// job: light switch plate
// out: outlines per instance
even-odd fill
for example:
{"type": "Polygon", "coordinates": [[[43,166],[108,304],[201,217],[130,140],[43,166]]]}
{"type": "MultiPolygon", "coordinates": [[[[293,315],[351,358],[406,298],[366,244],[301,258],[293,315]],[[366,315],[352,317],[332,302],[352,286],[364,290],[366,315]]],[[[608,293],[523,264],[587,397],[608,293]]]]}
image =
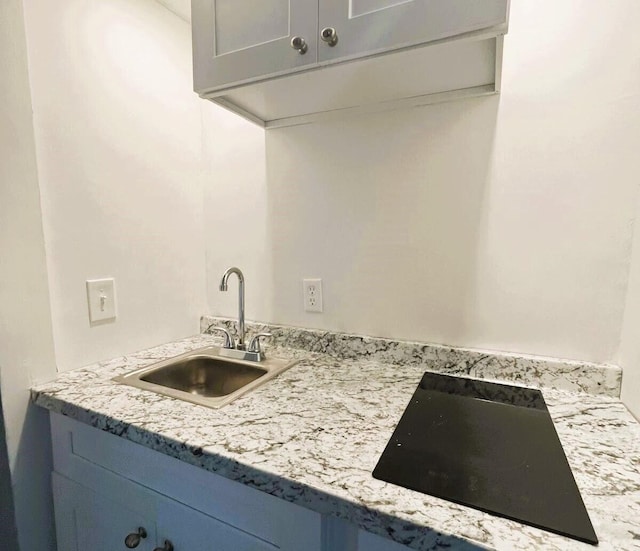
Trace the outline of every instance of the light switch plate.
{"type": "Polygon", "coordinates": [[[107,279],[87,280],[86,284],[90,323],[93,324],[101,322],[114,321],[116,316],[115,282],[113,278],[107,278],[107,279]]]}

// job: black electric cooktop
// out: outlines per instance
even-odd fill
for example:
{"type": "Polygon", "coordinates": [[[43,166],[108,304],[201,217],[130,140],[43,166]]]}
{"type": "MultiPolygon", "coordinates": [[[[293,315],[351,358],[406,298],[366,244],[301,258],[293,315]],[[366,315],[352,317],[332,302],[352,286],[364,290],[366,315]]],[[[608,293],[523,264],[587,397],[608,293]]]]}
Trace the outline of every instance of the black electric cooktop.
{"type": "Polygon", "coordinates": [[[373,476],[378,479],[593,544],[598,541],[542,395],[538,390],[426,372],[405,411],[373,472],[373,476]]]}

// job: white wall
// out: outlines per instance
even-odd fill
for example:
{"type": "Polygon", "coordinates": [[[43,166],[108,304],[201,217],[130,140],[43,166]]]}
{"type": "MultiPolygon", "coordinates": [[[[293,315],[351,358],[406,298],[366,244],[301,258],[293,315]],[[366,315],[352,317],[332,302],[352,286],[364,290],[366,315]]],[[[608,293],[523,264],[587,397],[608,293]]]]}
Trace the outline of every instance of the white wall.
{"type": "Polygon", "coordinates": [[[640,171],[640,34],[636,32],[640,4],[632,0],[607,3],[585,1],[515,1],[511,5],[510,31],[506,39],[502,95],[266,132],[266,173],[262,172],[261,130],[240,123],[233,133],[212,132],[244,161],[217,158],[217,169],[226,176],[210,180],[205,207],[209,219],[207,236],[209,307],[214,314],[235,315],[235,296],[224,297],[217,290],[218,276],[229,263],[250,266],[248,318],[391,337],[597,361],[613,361],[618,347],[630,259],[631,230],[640,171]],[[326,311],[319,316],[301,311],[301,278],[323,277],[326,311]],[[237,251],[223,245],[222,234],[241,223],[245,224],[237,251]],[[223,221],[214,219],[220,193],[227,208],[223,221]],[[252,202],[241,217],[233,215],[248,197],[252,202]],[[261,267],[250,259],[260,255],[265,259],[261,267]],[[255,195],[265,177],[267,188],[255,195]]]}
{"type": "Polygon", "coordinates": [[[270,305],[273,290],[269,284],[270,265],[272,254],[266,243],[267,209],[267,192],[265,166],[264,130],[253,124],[209,102],[202,101],[204,128],[204,146],[209,155],[209,178],[205,184],[204,200],[208,294],[210,301],[210,311],[237,316],[238,310],[237,281],[234,277],[227,293],[221,293],[218,288],[221,277],[227,268],[236,265],[242,269],[246,280],[247,319],[271,320],[270,305]]]}
{"type": "Polygon", "coordinates": [[[57,365],[63,370],[197,332],[198,317],[204,310],[204,253],[202,219],[202,147],[200,103],[191,91],[190,27],[154,2],[82,2],[46,3],[27,0],[25,7],[20,0],[9,0],[0,4],[0,273],[0,389],[3,415],[0,448],[7,447],[12,495],[6,493],[7,466],[2,458],[2,549],[16,549],[10,516],[13,500],[20,549],[32,551],[50,551],[55,548],[50,480],[51,448],[47,412],[29,404],[29,386],[55,377],[57,365]],[[116,323],[90,328],[87,319],[84,279],[105,276],[116,276],[120,314],[116,323]]]}
{"type": "Polygon", "coordinates": [[[618,361],[619,365],[623,368],[623,377],[622,400],[639,421],[640,419],[640,199],[636,206],[636,220],[634,226],[634,234],[631,266],[626,304],[618,361]]]}
{"type": "MultiPolygon", "coordinates": [[[[20,547],[30,551],[50,551],[54,546],[50,483],[51,457],[48,419],[45,412],[29,404],[29,387],[36,382],[53,378],[55,374],[55,362],[35,153],[22,5],[21,0],[5,0],[0,5],[0,388],[7,447],[20,547]]],[[[0,547],[12,551],[14,542],[3,540],[0,547]]],[[[6,505],[7,496],[3,496],[2,505],[6,505]]]]}
{"type": "Polygon", "coordinates": [[[66,0],[62,3],[24,0],[40,183],[58,369],[64,370],[196,333],[205,304],[205,281],[202,204],[202,174],[203,168],[200,102],[192,91],[190,26],[153,0],[132,2],[125,0],[66,0]],[[84,280],[115,276],[118,308],[117,322],[93,327],[89,326],[84,280]]]}

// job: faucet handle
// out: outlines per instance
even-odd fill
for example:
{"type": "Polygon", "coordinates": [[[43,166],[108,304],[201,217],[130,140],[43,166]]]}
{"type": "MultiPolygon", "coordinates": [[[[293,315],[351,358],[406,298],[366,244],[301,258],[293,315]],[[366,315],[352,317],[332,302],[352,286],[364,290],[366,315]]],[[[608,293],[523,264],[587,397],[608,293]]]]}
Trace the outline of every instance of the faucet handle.
{"type": "Polygon", "coordinates": [[[272,333],[264,332],[256,335],[252,338],[249,344],[248,352],[253,352],[258,354],[262,353],[260,345],[260,338],[272,337],[272,333]]]}
{"type": "Polygon", "coordinates": [[[227,329],[223,327],[210,325],[207,329],[207,332],[218,331],[223,333],[225,337],[225,341],[223,347],[229,349],[235,348],[235,344],[233,338],[227,329]]]}

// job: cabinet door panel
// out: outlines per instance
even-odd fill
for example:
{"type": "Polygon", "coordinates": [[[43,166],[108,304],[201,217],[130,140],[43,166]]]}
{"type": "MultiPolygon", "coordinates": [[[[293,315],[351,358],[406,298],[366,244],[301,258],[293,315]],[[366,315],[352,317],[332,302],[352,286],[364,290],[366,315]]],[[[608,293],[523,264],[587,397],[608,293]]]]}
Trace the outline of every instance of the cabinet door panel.
{"type": "Polygon", "coordinates": [[[290,0],[245,0],[240,3],[236,0],[215,0],[214,23],[215,42],[214,46],[216,55],[220,56],[280,39],[289,35],[290,17],[290,0]]]}
{"type": "Polygon", "coordinates": [[[192,15],[194,62],[194,86],[197,92],[221,88],[232,83],[236,84],[294,70],[317,62],[317,0],[192,0],[192,15]],[[303,56],[291,47],[290,42],[294,36],[303,37],[307,44],[307,51],[303,56]]]}
{"type": "Polygon", "coordinates": [[[319,28],[331,27],[337,29],[338,43],[332,47],[323,41],[319,43],[318,58],[319,62],[326,62],[342,58],[360,57],[394,48],[400,48],[441,39],[506,23],[508,0],[320,0],[319,19],[319,28]]]}
{"type": "Polygon", "coordinates": [[[150,551],[155,548],[156,538],[154,522],[142,512],[133,510],[120,503],[114,502],[61,476],[54,472],[52,477],[58,548],[62,551],[108,551],[127,550],[124,541],[128,534],[137,532],[139,527],[144,527],[148,536],[141,540],[137,548],[140,551],[150,551]]]}
{"type": "Polygon", "coordinates": [[[214,549],[218,551],[275,551],[280,548],[246,532],[171,500],[163,500],[158,507],[157,524],[159,528],[159,542],[163,545],[165,540],[170,541],[176,551],[194,549],[214,549]]]}

